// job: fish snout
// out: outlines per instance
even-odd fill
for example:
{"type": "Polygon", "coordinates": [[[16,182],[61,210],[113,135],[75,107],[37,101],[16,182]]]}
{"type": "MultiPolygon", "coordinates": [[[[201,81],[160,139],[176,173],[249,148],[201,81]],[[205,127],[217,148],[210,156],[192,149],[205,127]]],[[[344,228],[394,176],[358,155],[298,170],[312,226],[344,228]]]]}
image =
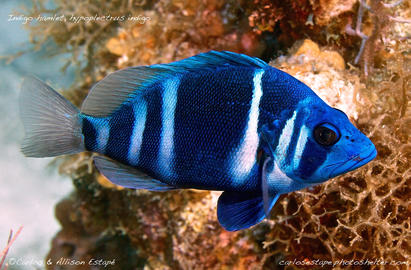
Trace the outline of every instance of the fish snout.
{"type": "Polygon", "coordinates": [[[368,149],[361,152],[360,154],[350,157],[347,161],[335,164],[333,169],[331,171],[329,177],[330,178],[334,177],[339,175],[356,169],[366,164],[372,160],[377,156],[377,151],[374,145],[371,142],[371,146],[368,149]]]}

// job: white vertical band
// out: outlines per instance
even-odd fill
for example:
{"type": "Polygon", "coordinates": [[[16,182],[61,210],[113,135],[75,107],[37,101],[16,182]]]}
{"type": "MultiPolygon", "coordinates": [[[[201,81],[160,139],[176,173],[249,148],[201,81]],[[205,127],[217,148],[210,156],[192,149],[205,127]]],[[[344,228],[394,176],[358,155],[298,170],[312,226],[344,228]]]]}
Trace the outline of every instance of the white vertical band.
{"type": "Polygon", "coordinates": [[[131,165],[137,165],[139,160],[140,152],[143,138],[143,134],[145,129],[147,114],[147,103],[143,100],[135,103],[133,107],[134,117],[133,130],[132,135],[130,139],[130,145],[128,155],[128,160],[131,165]]]}
{"type": "Polygon", "coordinates": [[[98,125],[94,127],[97,133],[96,140],[96,152],[102,153],[104,154],[105,153],[110,131],[109,120],[104,118],[100,119],[98,119],[98,125]]]}
{"type": "Polygon", "coordinates": [[[295,151],[293,159],[293,166],[294,168],[298,168],[301,158],[306,145],[309,133],[309,129],[304,125],[303,125],[300,130],[299,136],[297,142],[295,151]]]}
{"type": "Polygon", "coordinates": [[[280,163],[281,163],[285,160],[286,154],[290,144],[296,118],[297,114],[297,111],[295,110],[291,118],[287,120],[285,125],[282,130],[279,140],[278,147],[277,145],[275,153],[276,157],[276,160],[280,163]]]}
{"type": "Polygon", "coordinates": [[[172,162],[174,146],[174,129],[175,111],[177,100],[177,93],[180,82],[180,78],[173,78],[166,80],[163,84],[162,113],[162,130],[160,140],[160,145],[158,161],[159,163],[159,167],[163,170],[163,174],[169,175],[171,172],[170,163],[172,162]]]}
{"type": "Polygon", "coordinates": [[[263,94],[262,83],[262,77],[264,73],[264,69],[258,69],[255,73],[253,79],[253,92],[251,104],[246,127],[244,135],[240,143],[239,149],[237,148],[232,160],[232,175],[236,178],[234,179],[240,180],[246,176],[247,176],[253,167],[256,161],[257,150],[259,142],[259,138],[257,130],[258,126],[259,110],[260,101],[263,94]]]}

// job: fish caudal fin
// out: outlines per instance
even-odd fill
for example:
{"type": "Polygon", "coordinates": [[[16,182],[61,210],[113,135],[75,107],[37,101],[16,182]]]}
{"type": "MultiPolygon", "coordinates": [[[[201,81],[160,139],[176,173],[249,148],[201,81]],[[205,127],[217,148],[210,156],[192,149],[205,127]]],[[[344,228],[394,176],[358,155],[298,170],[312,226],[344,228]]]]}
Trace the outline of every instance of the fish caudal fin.
{"type": "Polygon", "coordinates": [[[51,157],[66,154],[70,154],[84,151],[84,145],[79,116],[79,110],[66,99],[50,87],[38,79],[33,77],[28,77],[23,82],[19,100],[20,114],[25,130],[25,137],[21,149],[24,155],[30,157],[51,157]]]}

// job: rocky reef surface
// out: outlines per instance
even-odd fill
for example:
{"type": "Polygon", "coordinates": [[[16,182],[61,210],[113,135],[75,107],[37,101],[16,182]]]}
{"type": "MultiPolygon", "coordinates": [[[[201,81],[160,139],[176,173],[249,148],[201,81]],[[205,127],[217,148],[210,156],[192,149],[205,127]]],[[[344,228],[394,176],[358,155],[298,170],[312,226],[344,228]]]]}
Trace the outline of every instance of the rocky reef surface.
{"type": "MultiPolygon", "coordinates": [[[[86,153],[56,159],[60,172],[72,176],[75,191],[56,206],[56,216],[63,228],[54,238],[48,258],[56,260],[62,257],[79,260],[98,258],[116,261],[109,269],[296,269],[301,267],[294,260],[317,270],[319,261],[335,263],[342,260],[384,260],[388,265],[335,265],[343,269],[408,269],[404,262],[411,263],[410,195],[411,173],[411,146],[409,137],[411,133],[411,29],[400,20],[411,19],[411,1],[403,1],[399,4],[385,5],[379,1],[329,1],[316,0],[280,1],[199,1],[169,0],[147,1],[114,0],[102,5],[98,0],[88,0],[80,2],[57,0],[55,10],[48,10],[38,0],[28,14],[67,13],[89,16],[109,10],[112,16],[133,15],[147,17],[148,21],[119,21],[80,23],[48,23],[47,27],[36,25],[29,26],[35,46],[45,46],[50,39],[54,41],[53,53],[72,53],[72,60],[68,64],[77,65],[78,73],[76,82],[63,94],[79,105],[92,85],[112,71],[129,66],[171,62],[211,49],[236,51],[270,60],[270,64],[302,80],[331,105],[344,110],[360,130],[370,137],[379,151],[376,160],[360,169],[315,187],[283,195],[274,208],[270,218],[250,229],[237,232],[226,232],[219,226],[216,216],[216,202],[220,193],[212,191],[182,190],[161,193],[123,189],[113,185],[97,172],[92,163],[92,154],[86,153]]],[[[84,266],[67,266],[58,269],[89,269],[84,266]]]]}

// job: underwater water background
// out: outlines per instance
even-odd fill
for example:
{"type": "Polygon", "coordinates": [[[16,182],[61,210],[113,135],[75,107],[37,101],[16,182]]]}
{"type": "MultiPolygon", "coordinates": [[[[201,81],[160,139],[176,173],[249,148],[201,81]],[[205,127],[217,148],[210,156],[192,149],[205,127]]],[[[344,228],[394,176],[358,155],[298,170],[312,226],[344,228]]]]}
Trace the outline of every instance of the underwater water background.
{"type": "MultiPolygon", "coordinates": [[[[65,56],[50,58],[43,57],[48,52],[40,51],[36,52],[32,51],[18,58],[8,65],[5,60],[0,60],[0,148],[1,149],[0,160],[0,249],[2,250],[6,245],[10,229],[16,232],[20,226],[25,226],[9,252],[8,258],[22,258],[26,260],[33,260],[42,262],[48,251],[51,240],[59,228],[54,216],[54,207],[57,201],[68,194],[73,188],[70,180],[66,177],[61,177],[55,169],[46,169],[52,159],[34,159],[24,157],[19,149],[23,136],[23,128],[18,115],[18,96],[22,80],[25,75],[31,74],[43,79],[51,81],[55,88],[66,86],[71,82],[73,76],[70,70],[64,75],[60,71],[65,56]]],[[[29,49],[28,38],[28,33],[23,27],[22,23],[8,21],[10,15],[24,4],[30,6],[31,1],[17,0],[2,0],[0,12],[0,55],[10,55],[24,49],[29,49]]],[[[8,269],[33,269],[33,266],[16,266],[10,265],[8,269]]]]}

